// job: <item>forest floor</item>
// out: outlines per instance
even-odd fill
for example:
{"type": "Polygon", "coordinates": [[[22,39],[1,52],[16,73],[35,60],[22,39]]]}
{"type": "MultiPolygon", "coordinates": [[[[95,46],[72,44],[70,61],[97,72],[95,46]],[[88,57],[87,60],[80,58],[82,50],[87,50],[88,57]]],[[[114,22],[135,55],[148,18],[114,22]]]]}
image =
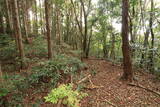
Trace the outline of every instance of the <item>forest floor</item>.
{"type": "Polygon", "coordinates": [[[93,83],[96,88],[92,88],[84,90],[89,94],[89,96],[83,99],[81,107],[160,107],[160,96],[155,93],[150,91],[151,90],[153,90],[157,92],[160,92],[160,81],[156,80],[154,75],[140,71],[135,71],[135,75],[136,81],[135,80],[133,84],[138,84],[143,87],[132,86],[125,82],[119,79],[122,75],[123,71],[122,66],[114,65],[110,62],[105,61],[107,60],[86,59],[84,61],[89,67],[89,69],[93,69],[97,71],[97,73],[95,76],[91,77],[91,81],[89,82],[93,83]],[[142,89],[145,87],[147,89],[142,89]]]}
{"type": "MultiPolygon", "coordinates": [[[[79,107],[160,107],[160,80],[156,79],[156,76],[153,75],[143,71],[144,70],[135,70],[135,77],[136,79],[132,84],[138,85],[138,87],[129,85],[127,82],[123,81],[120,79],[122,75],[123,71],[123,69],[121,65],[113,64],[112,62],[100,59],[83,59],[83,63],[84,62],[88,65],[87,69],[80,71],[83,72],[86,78],[89,75],[91,75],[90,79],[87,80],[82,82],[81,84],[86,86],[85,87],[85,88],[81,90],[88,94],[88,96],[81,101],[81,106],[79,107]]],[[[24,103],[26,104],[26,107],[31,107],[27,105],[36,102],[37,98],[43,100],[41,104],[40,103],[41,107],[53,107],[53,104],[44,102],[44,96],[46,96],[50,91],[47,89],[50,87],[44,87],[46,88],[44,92],[40,92],[34,93],[33,92],[38,89],[32,89],[28,90],[28,95],[29,96],[24,99],[24,103]]]]}

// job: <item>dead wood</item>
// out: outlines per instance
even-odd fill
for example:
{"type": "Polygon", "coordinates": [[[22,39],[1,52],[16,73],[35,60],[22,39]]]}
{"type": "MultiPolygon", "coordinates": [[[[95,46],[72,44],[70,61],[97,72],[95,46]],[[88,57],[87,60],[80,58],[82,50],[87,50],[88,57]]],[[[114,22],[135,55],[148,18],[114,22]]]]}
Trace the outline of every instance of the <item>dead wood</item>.
{"type": "Polygon", "coordinates": [[[90,76],[91,77],[90,73],[89,75],[77,82],[77,84],[79,84],[87,80],[87,78],[88,80],[90,76]]]}

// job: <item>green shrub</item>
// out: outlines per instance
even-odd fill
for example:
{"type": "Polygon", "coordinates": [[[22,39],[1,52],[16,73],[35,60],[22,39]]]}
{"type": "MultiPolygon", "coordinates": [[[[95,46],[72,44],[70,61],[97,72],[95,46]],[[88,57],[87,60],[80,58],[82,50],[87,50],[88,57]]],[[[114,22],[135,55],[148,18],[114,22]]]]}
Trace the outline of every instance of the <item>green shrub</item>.
{"type": "Polygon", "coordinates": [[[65,55],[56,55],[54,59],[53,60],[45,61],[39,63],[39,66],[37,66],[33,68],[32,69],[32,74],[28,77],[29,83],[33,84],[37,83],[36,84],[44,82],[50,82],[54,84],[52,85],[56,85],[56,83],[60,78],[64,74],[69,74],[71,75],[76,73],[76,71],[77,71],[85,66],[87,66],[79,60],[79,59],[71,57],[69,57],[65,55]]]}
{"type": "Polygon", "coordinates": [[[62,103],[68,106],[69,107],[79,107],[79,103],[82,98],[88,95],[86,93],[78,92],[76,89],[74,92],[73,87],[73,85],[72,84],[66,85],[62,84],[64,85],[60,85],[59,87],[52,90],[51,93],[50,92],[46,98],[45,96],[46,102],[50,102],[54,104],[57,104],[59,100],[62,100],[62,103]]]}
{"type": "Polygon", "coordinates": [[[15,74],[13,75],[4,74],[3,76],[4,82],[3,80],[3,84],[0,84],[0,87],[4,87],[2,88],[0,88],[0,106],[2,106],[3,107],[4,105],[8,107],[8,106],[12,107],[17,105],[18,104],[22,103],[23,96],[26,94],[22,92],[27,89],[27,85],[25,79],[25,77],[20,75],[15,74]],[[8,93],[10,97],[9,98],[5,96],[8,96],[8,93]],[[7,102],[7,106],[6,104],[7,102]]]}

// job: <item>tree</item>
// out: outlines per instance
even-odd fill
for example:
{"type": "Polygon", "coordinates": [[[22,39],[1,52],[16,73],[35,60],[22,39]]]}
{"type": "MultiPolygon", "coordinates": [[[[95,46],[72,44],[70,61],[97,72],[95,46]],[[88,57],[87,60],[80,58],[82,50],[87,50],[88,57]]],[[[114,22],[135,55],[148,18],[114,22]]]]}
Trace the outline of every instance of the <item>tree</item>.
{"type": "Polygon", "coordinates": [[[23,21],[25,34],[27,44],[28,42],[29,44],[28,32],[27,19],[28,18],[26,18],[28,13],[27,8],[27,4],[26,6],[27,2],[28,1],[24,0],[22,6],[23,4],[23,21]]]}
{"type": "Polygon", "coordinates": [[[154,54],[153,49],[154,51],[153,47],[154,49],[154,41],[155,37],[153,29],[153,17],[154,13],[153,15],[154,11],[154,0],[151,0],[151,6],[150,17],[149,24],[151,36],[151,49],[149,57],[150,57],[150,65],[149,63],[150,67],[150,71],[154,71],[154,59],[153,58],[154,54]]]}
{"type": "Polygon", "coordinates": [[[17,47],[19,51],[19,54],[21,62],[21,68],[23,68],[24,64],[24,60],[25,56],[22,40],[21,27],[20,26],[19,15],[17,3],[17,0],[13,0],[13,20],[14,18],[13,22],[14,34],[16,38],[17,42],[16,40],[17,44],[17,47]]]}
{"type": "Polygon", "coordinates": [[[129,34],[128,19],[128,13],[129,5],[128,0],[122,0],[122,47],[123,59],[124,69],[123,67],[124,72],[122,78],[126,80],[132,81],[133,80],[133,76],[132,65],[129,46],[128,32],[129,34]]]}
{"type": "Polygon", "coordinates": [[[3,1],[0,1],[1,5],[0,10],[0,33],[4,33],[5,32],[4,23],[4,19],[3,21],[4,16],[3,9],[4,6],[2,5],[4,4],[3,1]]]}
{"type": "Polygon", "coordinates": [[[6,15],[7,29],[7,33],[10,33],[11,32],[13,27],[12,28],[11,19],[11,13],[9,9],[9,0],[5,0],[6,10],[7,11],[6,15]]]}
{"type": "Polygon", "coordinates": [[[48,50],[48,58],[51,59],[52,59],[53,56],[52,47],[51,32],[50,21],[50,4],[49,0],[45,0],[45,12],[46,26],[46,35],[47,33],[46,37],[47,35],[48,50]]]}

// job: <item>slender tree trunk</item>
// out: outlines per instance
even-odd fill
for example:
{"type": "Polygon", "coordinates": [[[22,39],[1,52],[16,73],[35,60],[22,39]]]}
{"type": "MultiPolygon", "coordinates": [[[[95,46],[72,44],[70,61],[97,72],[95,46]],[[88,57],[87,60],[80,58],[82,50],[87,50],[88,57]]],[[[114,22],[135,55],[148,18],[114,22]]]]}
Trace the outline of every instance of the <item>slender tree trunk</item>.
{"type": "Polygon", "coordinates": [[[155,1],[151,0],[151,7],[150,18],[149,27],[150,25],[151,39],[151,47],[152,51],[151,49],[149,57],[150,59],[150,64],[149,62],[150,67],[150,71],[154,71],[154,49],[153,51],[154,45],[154,38],[153,25],[153,17],[154,13],[153,15],[154,9],[153,11],[154,7],[154,2],[155,1]]]}
{"type": "Polygon", "coordinates": [[[47,38],[48,46],[48,58],[51,59],[52,59],[53,55],[52,48],[52,44],[51,33],[50,20],[50,5],[49,0],[45,0],[45,11],[46,25],[47,38]]]}
{"type": "Polygon", "coordinates": [[[7,33],[11,33],[13,26],[12,28],[11,20],[11,16],[9,6],[9,0],[5,0],[6,8],[7,12],[6,17],[7,27],[7,31],[6,29],[7,33]]]}
{"type": "Polygon", "coordinates": [[[57,30],[56,28],[57,32],[57,42],[59,46],[61,43],[61,35],[62,37],[61,32],[61,23],[60,10],[59,6],[57,6],[57,15],[56,13],[57,17],[57,28],[56,26],[57,30]]]}
{"type": "Polygon", "coordinates": [[[14,17],[13,15],[14,20],[13,20],[14,34],[17,39],[18,45],[19,54],[21,59],[21,68],[23,68],[24,64],[24,57],[25,57],[23,45],[22,41],[22,37],[20,25],[19,18],[18,8],[17,4],[17,0],[13,0],[13,13],[14,17]]]}
{"type": "Polygon", "coordinates": [[[28,35],[32,32],[32,28],[30,16],[29,11],[30,3],[31,5],[30,1],[26,0],[25,0],[26,4],[25,3],[26,7],[26,19],[27,29],[28,35]]]}
{"type": "Polygon", "coordinates": [[[112,43],[110,56],[114,61],[115,57],[115,36],[112,30],[111,33],[112,43]]]}
{"type": "Polygon", "coordinates": [[[4,29],[4,24],[2,12],[0,12],[0,33],[5,33],[5,29],[4,31],[5,27],[4,29]]]}
{"type": "Polygon", "coordinates": [[[43,10],[42,6],[43,8],[42,3],[42,2],[43,1],[39,0],[40,8],[40,24],[41,30],[41,34],[44,34],[43,23],[43,13],[42,8],[43,10]]]}
{"type": "Polygon", "coordinates": [[[124,72],[122,78],[126,80],[131,81],[133,80],[133,76],[132,65],[130,53],[129,44],[128,34],[129,32],[128,21],[128,17],[129,1],[127,0],[122,0],[122,47],[123,59],[124,69],[123,67],[124,72]]]}
{"type": "MultiPolygon", "coordinates": [[[[147,47],[149,43],[148,42],[150,31],[151,30],[147,29],[144,36],[145,36],[143,46],[145,50],[144,51],[148,50],[147,49],[147,47]]],[[[140,65],[141,69],[143,67],[145,66],[143,66],[146,58],[144,57],[146,57],[146,53],[142,52],[141,61],[140,60],[140,65]]],[[[148,66],[147,67],[148,69],[148,66]]]]}
{"type": "Polygon", "coordinates": [[[103,40],[103,56],[104,58],[108,58],[108,52],[109,52],[107,48],[106,39],[106,34],[105,36],[106,32],[104,30],[102,33],[103,38],[102,42],[103,40]]]}
{"type": "Polygon", "coordinates": [[[37,4],[37,0],[34,0],[34,7],[35,5],[34,12],[34,27],[33,25],[34,33],[37,34],[38,34],[38,17],[37,4]]]}
{"type": "Polygon", "coordinates": [[[57,19],[56,15],[57,11],[56,13],[56,4],[55,4],[52,10],[52,29],[51,33],[52,33],[53,40],[56,40],[57,35],[56,34],[57,24],[56,26],[57,22],[56,19],[57,21],[56,17],[57,19]]]}
{"type": "Polygon", "coordinates": [[[91,29],[88,42],[86,53],[86,57],[88,58],[89,54],[91,41],[92,37],[93,27],[93,23],[91,26],[91,29]]]}
{"type": "Polygon", "coordinates": [[[0,83],[3,84],[3,77],[2,79],[3,74],[2,73],[1,62],[0,63],[0,83]]]}
{"type": "Polygon", "coordinates": [[[82,6],[84,18],[84,23],[85,25],[83,39],[83,47],[84,57],[88,58],[86,57],[88,57],[87,54],[87,45],[88,31],[88,16],[85,9],[84,2],[81,0],[80,1],[82,6]]]}
{"type": "Polygon", "coordinates": [[[25,34],[26,42],[29,43],[28,33],[27,22],[27,17],[26,19],[28,12],[27,14],[28,10],[27,12],[26,2],[28,1],[25,0],[23,3],[23,16],[24,30],[25,34]]]}

